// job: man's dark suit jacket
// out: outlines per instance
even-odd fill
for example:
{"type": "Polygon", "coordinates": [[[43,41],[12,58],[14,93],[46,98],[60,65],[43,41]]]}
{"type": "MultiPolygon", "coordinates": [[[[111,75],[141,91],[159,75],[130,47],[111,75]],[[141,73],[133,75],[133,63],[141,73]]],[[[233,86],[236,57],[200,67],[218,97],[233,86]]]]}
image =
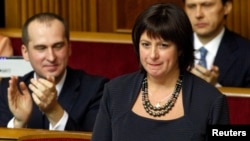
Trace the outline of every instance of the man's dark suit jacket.
{"type": "MultiPolygon", "coordinates": [[[[65,130],[92,131],[93,127],[99,107],[99,103],[102,96],[104,85],[108,80],[108,79],[97,76],[90,75],[82,71],[78,70],[74,70],[70,68],[67,68],[67,75],[63,86],[60,94],[58,100],[61,105],[69,114],[69,118],[66,125],[65,130]]],[[[0,87],[0,126],[6,127],[9,122],[13,116],[8,107],[7,94],[8,83],[8,79],[2,79],[0,87]]],[[[28,123],[28,128],[49,129],[49,123],[46,117],[39,109],[37,105],[33,102],[33,109],[32,114],[28,123]]],[[[19,80],[24,81],[28,87],[30,80],[34,76],[34,72],[31,72],[23,77],[19,78],[19,80]]]]}
{"type": "Polygon", "coordinates": [[[244,38],[238,34],[235,33],[226,29],[220,44],[219,47],[218,51],[215,58],[214,65],[218,66],[220,74],[219,75],[218,81],[222,86],[235,87],[250,87],[250,42],[248,39],[244,38]]]}

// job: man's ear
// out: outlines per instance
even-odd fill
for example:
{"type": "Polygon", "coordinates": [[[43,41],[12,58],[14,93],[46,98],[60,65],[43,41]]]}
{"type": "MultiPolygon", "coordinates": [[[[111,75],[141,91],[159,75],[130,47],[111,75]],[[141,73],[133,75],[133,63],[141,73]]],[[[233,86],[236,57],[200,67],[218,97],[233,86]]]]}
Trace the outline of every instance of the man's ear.
{"type": "Polygon", "coordinates": [[[226,16],[231,12],[232,8],[232,1],[227,1],[224,6],[224,15],[226,16]]]}
{"type": "Polygon", "coordinates": [[[27,61],[29,61],[28,48],[23,44],[21,47],[22,54],[23,58],[27,61]]]}

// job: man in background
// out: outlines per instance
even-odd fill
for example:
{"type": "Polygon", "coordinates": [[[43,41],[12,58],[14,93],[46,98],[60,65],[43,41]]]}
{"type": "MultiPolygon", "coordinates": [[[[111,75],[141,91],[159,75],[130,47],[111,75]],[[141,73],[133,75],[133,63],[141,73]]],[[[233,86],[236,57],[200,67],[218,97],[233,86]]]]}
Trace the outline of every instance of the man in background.
{"type": "Polygon", "coordinates": [[[196,64],[191,72],[196,75],[202,78],[208,82],[217,86],[242,87],[250,87],[250,41],[236,33],[229,30],[225,25],[225,21],[232,8],[232,0],[184,0],[184,8],[191,22],[194,33],[194,44],[196,60],[196,64]]]}
{"type": "Polygon", "coordinates": [[[104,85],[108,80],[105,78],[88,74],[83,71],[73,69],[68,66],[68,60],[71,54],[71,51],[68,26],[64,19],[57,15],[52,13],[39,13],[29,18],[25,23],[22,30],[22,38],[23,44],[21,48],[24,59],[30,62],[34,70],[21,77],[13,76],[10,78],[3,78],[0,87],[0,126],[3,126],[11,128],[34,128],[56,130],[92,131],[93,127],[99,107],[99,103],[101,98],[104,85]]]}

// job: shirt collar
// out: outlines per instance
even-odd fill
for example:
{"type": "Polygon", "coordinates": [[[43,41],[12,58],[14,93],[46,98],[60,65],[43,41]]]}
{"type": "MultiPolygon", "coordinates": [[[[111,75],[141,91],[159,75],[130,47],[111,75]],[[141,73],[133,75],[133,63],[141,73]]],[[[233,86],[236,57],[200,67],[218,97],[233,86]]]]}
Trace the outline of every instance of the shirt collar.
{"type": "Polygon", "coordinates": [[[207,52],[212,52],[216,50],[217,51],[219,47],[219,45],[225,31],[225,28],[223,28],[219,34],[209,42],[206,44],[202,44],[198,38],[197,34],[195,32],[194,35],[194,46],[195,50],[197,50],[201,47],[203,46],[204,47],[209,51],[207,52]]]}

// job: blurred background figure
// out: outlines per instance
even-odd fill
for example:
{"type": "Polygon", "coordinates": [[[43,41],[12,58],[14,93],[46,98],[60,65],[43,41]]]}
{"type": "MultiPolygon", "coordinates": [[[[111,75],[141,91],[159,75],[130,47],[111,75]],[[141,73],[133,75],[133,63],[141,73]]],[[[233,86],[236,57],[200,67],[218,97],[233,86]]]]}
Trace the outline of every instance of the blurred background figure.
{"type": "Polygon", "coordinates": [[[194,74],[207,81],[208,82],[217,86],[240,87],[250,87],[250,41],[238,34],[228,29],[225,24],[225,20],[230,13],[232,9],[232,0],[183,0],[185,10],[191,22],[194,33],[194,40],[195,56],[197,60],[195,60],[195,67],[190,71],[194,74]]]}
{"type": "Polygon", "coordinates": [[[10,39],[6,36],[0,34],[0,56],[12,56],[13,54],[13,49],[10,39]]]}

